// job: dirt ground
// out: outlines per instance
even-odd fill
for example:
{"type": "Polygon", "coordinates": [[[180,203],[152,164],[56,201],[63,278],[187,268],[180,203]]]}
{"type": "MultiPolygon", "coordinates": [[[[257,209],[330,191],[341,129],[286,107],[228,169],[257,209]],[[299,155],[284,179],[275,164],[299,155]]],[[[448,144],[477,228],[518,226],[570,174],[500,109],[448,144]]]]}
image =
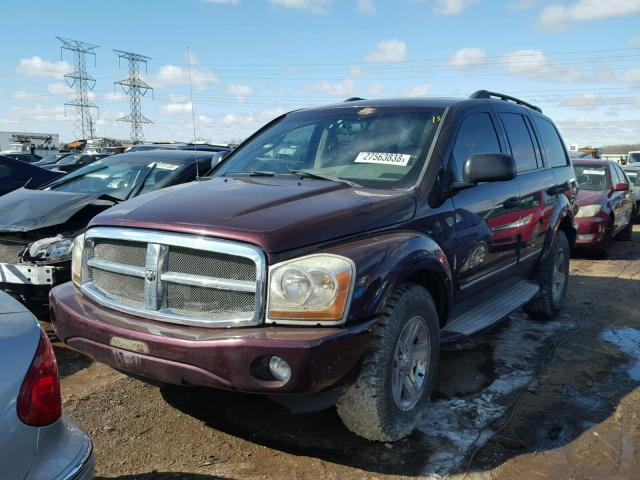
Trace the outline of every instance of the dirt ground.
{"type": "Polygon", "coordinates": [[[520,311],[466,344],[442,352],[439,382],[428,414],[412,436],[394,444],[368,442],[354,436],[341,425],[334,409],[312,414],[293,415],[263,397],[172,387],[156,388],[129,378],[56,343],[61,373],[65,412],[85,427],[94,440],[98,479],[358,479],[411,478],[528,479],[640,479],[640,241],[640,231],[636,225],[635,242],[615,242],[608,260],[572,259],[570,284],[566,306],[559,318],[543,323],[533,321],[520,311]]]}

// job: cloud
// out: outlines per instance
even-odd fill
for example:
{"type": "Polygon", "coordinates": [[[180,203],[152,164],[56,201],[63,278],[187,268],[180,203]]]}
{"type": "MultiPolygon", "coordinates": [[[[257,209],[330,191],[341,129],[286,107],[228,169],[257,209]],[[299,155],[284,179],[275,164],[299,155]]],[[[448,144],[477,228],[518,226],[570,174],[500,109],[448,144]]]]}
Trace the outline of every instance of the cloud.
{"type": "MultiPolygon", "coordinates": [[[[170,85],[189,85],[189,69],[174,65],[169,64],[160,67],[157,73],[150,75],[150,82],[153,87],[162,87],[170,85]]],[[[192,85],[199,90],[205,90],[208,86],[219,82],[218,76],[214,73],[205,68],[192,68],[191,73],[192,85]]]]}
{"type": "Polygon", "coordinates": [[[170,95],[169,102],[165,104],[160,106],[161,112],[171,115],[184,115],[192,113],[192,103],[186,99],[186,97],[175,95],[170,95]]]}
{"type": "Polygon", "coordinates": [[[580,22],[593,21],[607,18],[625,16],[640,12],[640,0],[578,0],[568,5],[556,4],[549,5],[543,9],[539,17],[539,22],[542,27],[551,30],[557,30],[566,27],[569,23],[576,22],[580,22]]]}
{"type": "Polygon", "coordinates": [[[329,7],[331,3],[331,0],[268,0],[271,4],[293,9],[304,10],[314,14],[324,15],[329,13],[329,7]]]}
{"type": "Polygon", "coordinates": [[[625,83],[640,84],[640,68],[637,68],[628,70],[621,72],[618,76],[618,80],[625,83]]]}
{"type": "Polygon", "coordinates": [[[250,127],[253,129],[258,128],[284,113],[284,110],[277,108],[277,109],[258,112],[245,115],[227,114],[220,119],[220,123],[225,126],[234,128],[241,127],[250,127]]]}
{"type": "Polygon", "coordinates": [[[104,94],[103,97],[107,102],[124,102],[129,100],[129,97],[123,93],[117,91],[115,92],[109,92],[104,94]]]}
{"type": "Polygon", "coordinates": [[[407,88],[401,91],[400,96],[405,97],[413,97],[426,96],[431,88],[431,84],[420,84],[422,85],[417,85],[413,87],[407,88]]]}
{"type": "Polygon", "coordinates": [[[19,100],[32,100],[38,97],[39,96],[22,90],[15,92],[12,96],[14,99],[19,100]]]}
{"type": "Polygon", "coordinates": [[[640,36],[636,36],[631,38],[625,43],[625,48],[640,48],[640,36]]]}
{"type": "Polygon", "coordinates": [[[65,74],[72,71],[72,66],[65,61],[50,62],[45,60],[38,56],[33,56],[33,57],[20,60],[18,65],[15,70],[19,73],[26,75],[51,77],[61,79],[63,78],[65,74]]]}
{"type": "Polygon", "coordinates": [[[331,83],[327,81],[320,81],[305,87],[306,91],[320,93],[329,96],[348,96],[352,94],[354,90],[355,84],[352,79],[348,78],[340,82],[335,83],[331,83]]]}
{"type": "Polygon", "coordinates": [[[456,15],[461,13],[465,9],[472,4],[477,2],[479,0],[435,0],[436,5],[433,10],[434,14],[444,15],[456,15]]]}
{"type": "Polygon", "coordinates": [[[563,107],[573,108],[587,110],[591,110],[596,107],[603,105],[602,100],[602,96],[593,92],[587,92],[577,95],[569,96],[559,102],[559,105],[563,107]]]}
{"type": "Polygon", "coordinates": [[[373,0],[357,0],[356,4],[356,8],[359,12],[371,15],[377,14],[377,10],[373,0]]]}
{"type": "Polygon", "coordinates": [[[549,59],[539,50],[531,49],[514,51],[503,55],[502,60],[503,65],[507,72],[513,75],[525,78],[550,80],[564,82],[570,82],[580,80],[583,76],[583,72],[577,69],[565,67],[560,64],[549,59]]]}
{"type": "Polygon", "coordinates": [[[70,88],[67,84],[61,82],[58,82],[47,85],[47,91],[52,94],[57,95],[63,95],[69,97],[73,96],[74,90],[70,88]]]}
{"type": "Polygon", "coordinates": [[[65,118],[65,111],[64,106],[44,106],[39,104],[34,107],[30,106],[28,107],[12,106],[7,109],[7,114],[8,120],[18,123],[24,120],[31,122],[37,121],[50,122],[57,122],[66,120],[70,120],[70,118],[65,118]]]}
{"type": "Polygon", "coordinates": [[[375,83],[365,88],[365,91],[366,95],[377,96],[381,94],[384,90],[384,86],[380,83],[375,83]]]}
{"type": "Polygon", "coordinates": [[[459,70],[471,70],[476,69],[487,62],[487,54],[482,48],[462,48],[455,52],[448,60],[447,65],[451,68],[459,70]]]}
{"type": "Polygon", "coordinates": [[[242,85],[232,84],[227,87],[227,93],[233,96],[239,101],[243,101],[249,96],[253,94],[253,90],[250,86],[242,85]]]}
{"type": "Polygon", "coordinates": [[[206,4],[207,3],[219,5],[230,5],[235,6],[239,4],[241,0],[204,0],[206,4]]]}
{"type": "Polygon", "coordinates": [[[377,43],[373,51],[366,55],[365,59],[367,62],[374,63],[401,62],[406,60],[406,44],[402,41],[395,39],[390,40],[377,43]]]}

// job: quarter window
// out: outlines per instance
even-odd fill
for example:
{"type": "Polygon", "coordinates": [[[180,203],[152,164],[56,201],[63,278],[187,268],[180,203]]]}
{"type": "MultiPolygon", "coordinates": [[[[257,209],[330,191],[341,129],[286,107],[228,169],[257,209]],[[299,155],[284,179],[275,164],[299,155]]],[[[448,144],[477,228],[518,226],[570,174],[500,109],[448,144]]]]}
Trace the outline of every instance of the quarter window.
{"type": "Polygon", "coordinates": [[[453,162],[453,169],[452,173],[456,181],[463,181],[463,171],[464,163],[469,156],[473,154],[488,153],[500,153],[501,151],[496,131],[493,123],[489,114],[484,112],[473,114],[465,118],[459,131],[453,150],[452,158],[453,162]]]}
{"type": "Polygon", "coordinates": [[[552,123],[543,118],[535,117],[534,120],[540,135],[545,155],[551,167],[559,167],[566,166],[568,161],[563,143],[556,129],[552,123]]]}
{"type": "Polygon", "coordinates": [[[524,172],[536,169],[538,166],[534,147],[529,129],[522,115],[509,113],[502,113],[500,115],[506,130],[507,135],[511,148],[512,154],[517,166],[518,173],[524,172]]]}

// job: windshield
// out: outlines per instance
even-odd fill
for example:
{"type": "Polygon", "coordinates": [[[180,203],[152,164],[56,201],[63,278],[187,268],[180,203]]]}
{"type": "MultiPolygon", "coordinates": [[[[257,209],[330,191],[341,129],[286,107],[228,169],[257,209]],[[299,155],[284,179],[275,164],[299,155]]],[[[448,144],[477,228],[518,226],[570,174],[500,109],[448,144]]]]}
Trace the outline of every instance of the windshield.
{"type": "Polygon", "coordinates": [[[251,140],[247,141],[216,169],[214,176],[242,173],[279,174],[298,174],[343,180],[360,185],[381,188],[407,188],[414,185],[422,170],[427,152],[432,142],[443,111],[437,110],[364,107],[366,108],[342,108],[324,111],[302,111],[289,114],[251,140]]]}
{"type": "Polygon", "coordinates": [[[82,156],[81,154],[73,154],[75,155],[70,155],[63,158],[59,160],[58,164],[61,165],[69,165],[77,163],[78,161],[82,156]]]}
{"type": "Polygon", "coordinates": [[[151,160],[147,162],[133,161],[122,161],[115,164],[112,159],[108,163],[103,160],[98,160],[59,179],[44,189],[48,190],[105,195],[121,200],[128,198],[132,194],[144,193],[166,185],[181,172],[182,165],[165,162],[155,162],[151,160]]]}
{"type": "Polygon", "coordinates": [[[42,165],[52,164],[57,162],[58,160],[64,156],[64,154],[49,154],[42,158],[38,163],[42,165]]]}
{"type": "Polygon", "coordinates": [[[574,165],[577,179],[580,189],[594,191],[604,191],[608,189],[607,184],[607,179],[606,170],[604,166],[597,165],[593,166],[589,165],[574,165]]]}
{"type": "Polygon", "coordinates": [[[628,164],[635,163],[640,163],[640,152],[633,152],[628,154],[628,164]]]}

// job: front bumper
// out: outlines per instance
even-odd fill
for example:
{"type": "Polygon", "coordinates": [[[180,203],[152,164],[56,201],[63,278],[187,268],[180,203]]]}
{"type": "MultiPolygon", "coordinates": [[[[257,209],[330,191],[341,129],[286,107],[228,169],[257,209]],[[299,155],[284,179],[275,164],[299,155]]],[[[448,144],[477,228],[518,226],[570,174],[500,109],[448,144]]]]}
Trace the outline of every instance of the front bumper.
{"type": "Polygon", "coordinates": [[[577,226],[576,246],[586,247],[600,245],[605,239],[608,218],[598,215],[591,217],[585,217],[575,218],[575,222],[577,226]]]}
{"type": "Polygon", "coordinates": [[[59,338],[72,347],[89,355],[96,360],[133,375],[157,381],[181,385],[198,385],[247,392],[312,394],[353,381],[369,346],[373,321],[343,328],[271,326],[217,329],[170,324],[125,314],[106,308],[81,295],[71,282],[54,288],[49,296],[54,329],[59,338]],[[260,368],[264,360],[275,355],[281,357],[291,366],[291,378],[286,383],[266,377],[260,368]]]}

